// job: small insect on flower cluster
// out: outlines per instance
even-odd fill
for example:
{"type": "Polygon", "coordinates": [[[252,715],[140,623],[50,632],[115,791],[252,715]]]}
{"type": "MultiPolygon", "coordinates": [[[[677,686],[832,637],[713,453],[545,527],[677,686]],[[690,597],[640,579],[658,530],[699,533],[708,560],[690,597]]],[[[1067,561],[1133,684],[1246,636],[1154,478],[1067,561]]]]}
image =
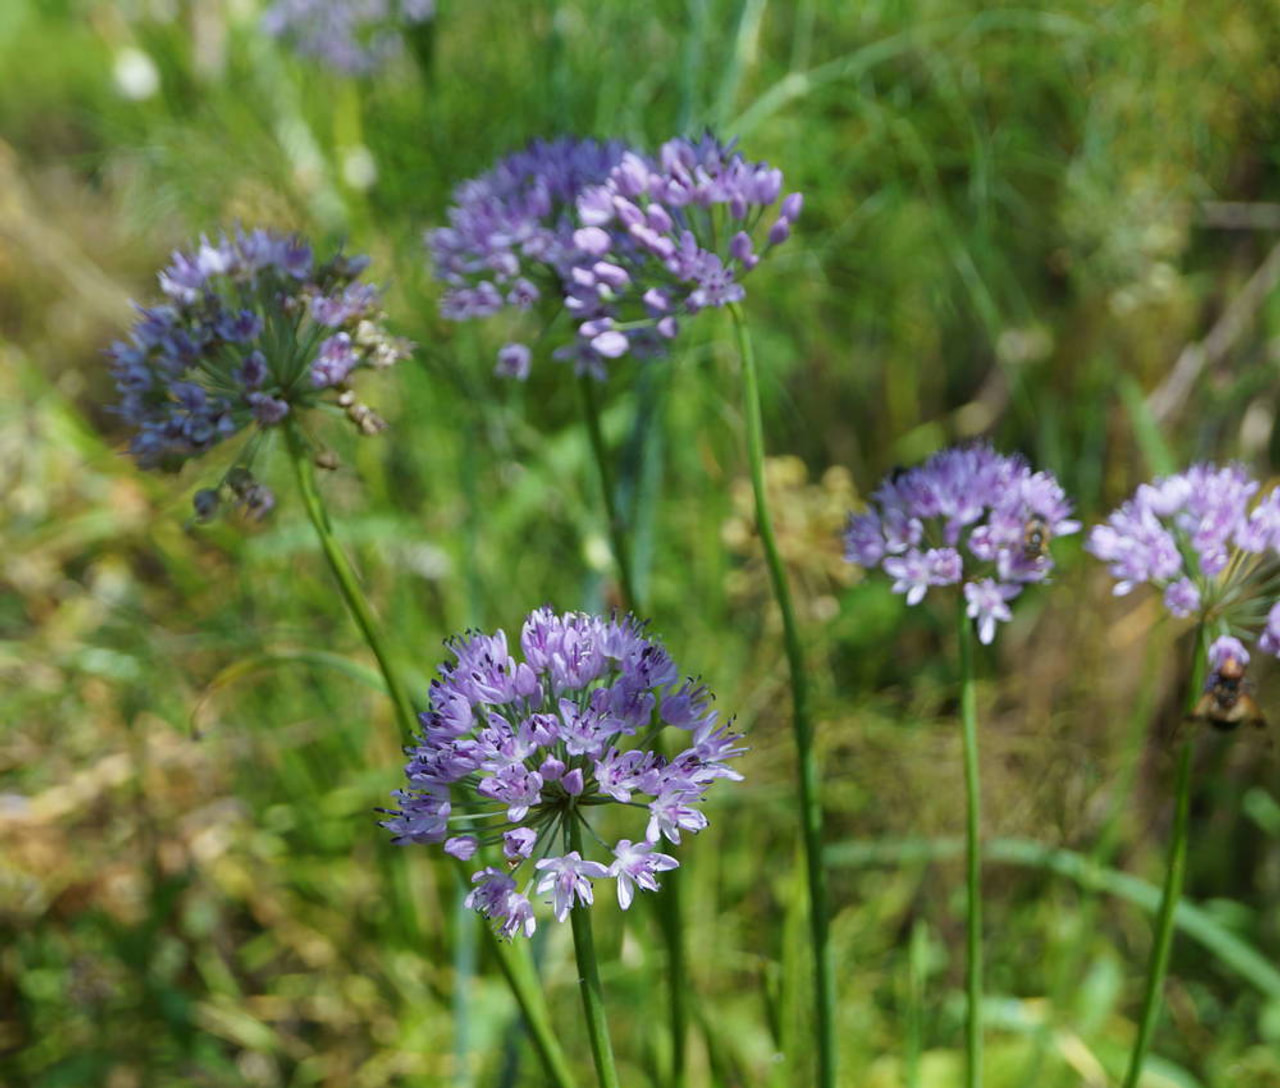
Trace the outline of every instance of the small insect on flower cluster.
{"type": "Polygon", "coordinates": [[[1280,658],[1280,602],[1275,598],[1280,580],[1280,489],[1273,489],[1258,499],[1259,486],[1242,466],[1201,463],[1185,471],[1139,485],[1134,495],[1091,531],[1085,548],[1110,566],[1116,596],[1126,595],[1145,582],[1163,591],[1164,606],[1175,618],[1193,618],[1210,630],[1222,632],[1210,648],[1206,687],[1190,717],[1229,732],[1245,721],[1261,727],[1266,722],[1252,696],[1246,673],[1251,658],[1240,637],[1252,640],[1258,629],[1257,650],[1280,658]]]}
{"type": "Polygon", "coordinates": [[[1245,722],[1261,729],[1267,724],[1251,693],[1251,686],[1245,675],[1251,657],[1241,642],[1232,636],[1221,636],[1209,647],[1208,654],[1210,670],[1204,690],[1190,716],[1194,720],[1204,722],[1221,732],[1231,732],[1245,722]]]}
{"type": "MultiPolygon", "coordinates": [[[[108,352],[120,399],[116,412],[136,430],[129,450],[142,466],[173,470],[247,427],[270,428],[328,398],[334,401],[364,434],[376,433],[384,424],[370,409],[356,401],[348,383],[356,369],[386,367],[407,356],[411,345],[389,335],[383,326],[378,289],[359,280],[368,264],[366,258],[337,255],[319,265],[304,241],[264,230],[240,231],[212,242],[204,238],[191,252],[177,252],[158,278],[165,303],[142,309],[127,342],[116,342],[108,352]]],[[[252,512],[261,514],[272,507],[270,493],[253,479],[247,463],[238,463],[218,488],[201,491],[196,498],[197,515],[210,516],[217,508],[223,487],[252,512]]]]}
{"type": "Polygon", "coordinates": [[[493,921],[502,936],[531,935],[537,925],[531,896],[549,895],[555,918],[563,923],[570,910],[593,902],[593,882],[613,878],[620,906],[630,907],[635,889],[658,890],[657,874],[677,867],[678,861],[658,847],[707,826],[700,804],[715,780],[742,778],[727,762],[743,753],[739,737],[720,724],[706,688],[692,681],[678,682],[678,671],[664,648],[632,616],[607,618],[580,613],[556,614],[546,607],[529,614],[519,638],[524,661],[511,657],[505,633],[470,633],[449,642],[455,660],[443,667],[431,690],[431,709],[421,715],[422,737],[408,752],[408,788],[395,793],[399,806],[383,824],[399,843],[442,843],[445,852],[466,862],[500,846],[505,866],[484,864],[474,872],[467,905],[493,921]],[[670,759],[659,753],[657,738],[669,726],[684,735],[684,747],[670,759]],[[604,839],[626,817],[641,818],[631,838],[604,839]],[[591,858],[593,846],[605,860],[591,858]]]}
{"type": "Polygon", "coordinates": [[[1055,478],[1047,472],[1035,472],[1019,457],[1001,455],[985,444],[942,450],[914,469],[894,471],[873,494],[870,510],[851,516],[845,533],[846,558],[866,568],[879,566],[894,579],[893,592],[905,594],[908,605],[919,604],[930,588],[963,583],[968,615],[977,623],[980,641],[992,642],[997,622],[1013,618],[1008,605],[1028,583],[1045,581],[1053,567],[1049,540],[1079,531],[1080,523],[1070,518],[1071,506],[1055,478]]]}
{"type": "MultiPolygon", "coordinates": [[[[447,226],[427,235],[437,277],[447,284],[441,312],[453,321],[491,316],[506,308],[527,312],[541,301],[548,304],[540,316],[564,309],[575,324],[577,336],[554,352],[557,358],[573,361],[578,372],[604,378],[606,361],[628,355],[659,355],[678,332],[680,318],[743,299],[742,279],[773,248],[787,239],[804,203],[799,192],[782,197],[783,173],[763,163],[750,163],[735,148],[708,135],[699,140],[671,139],[654,158],[622,144],[568,139],[533,144],[458,188],[447,226]],[[781,200],[771,220],[767,211],[781,200]]],[[[499,350],[498,373],[522,379],[529,374],[532,352],[527,343],[511,342],[499,350]]]]}

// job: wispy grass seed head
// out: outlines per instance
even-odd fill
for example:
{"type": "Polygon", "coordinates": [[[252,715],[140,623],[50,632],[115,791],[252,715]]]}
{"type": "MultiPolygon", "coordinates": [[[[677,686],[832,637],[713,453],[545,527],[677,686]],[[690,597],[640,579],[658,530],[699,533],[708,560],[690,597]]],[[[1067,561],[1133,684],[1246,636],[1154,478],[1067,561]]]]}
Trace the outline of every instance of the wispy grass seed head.
{"type": "Polygon", "coordinates": [[[719,722],[706,689],[693,681],[680,682],[678,670],[664,648],[632,617],[607,619],[582,613],[556,614],[544,607],[528,615],[520,636],[521,662],[510,653],[506,633],[469,633],[448,643],[454,657],[432,686],[431,709],[421,715],[422,737],[408,752],[408,788],[394,793],[399,805],[383,823],[399,843],[442,843],[445,852],[465,861],[482,856],[486,848],[501,849],[506,866],[481,865],[473,874],[468,905],[493,921],[504,936],[531,935],[536,926],[532,896],[548,896],[558,922],[571,910],[593,902],[593,882],[613,878],[620,906],[629,908],[636,889],[657,890],[658,874],[679,864],[658,847],[707,826],[700,806],[707,789],[718,779],[741,779],[727,762],[741,754],[740,739],[719,722]],[[633,837],[606,841],[602,817],[608,812],[633,817],[633,837]],[[684,747],[671,759],[660,754],[654,741],[667,726],[684,733],[684,747]],[[570,828],[575,822],[585,834],[584,849],[600,861],[570,847],[570,828]]]}
{"type": "Polygon", "coordinates": [[[1078,531],[1081,525],[1070,517],[1071,506],[1057,480],[1048,472],[1034,472],[1021,457],[1000,455],[987,444],[944,449],[913,469],[895,471],[875,490],[869,510],[850,517],[845,533],[846,558],[866,568],[880,567],[894,579],[893,591],[904,594],[909,605],[920,603],[931,588],[962,584],[969,617],[977,623],[980,641],[988,645],[994,638],[997,623],[1013,618],[1009,605],[1026,584],[1044,581],[1053,569],[1049,540],[1078,531]]]}

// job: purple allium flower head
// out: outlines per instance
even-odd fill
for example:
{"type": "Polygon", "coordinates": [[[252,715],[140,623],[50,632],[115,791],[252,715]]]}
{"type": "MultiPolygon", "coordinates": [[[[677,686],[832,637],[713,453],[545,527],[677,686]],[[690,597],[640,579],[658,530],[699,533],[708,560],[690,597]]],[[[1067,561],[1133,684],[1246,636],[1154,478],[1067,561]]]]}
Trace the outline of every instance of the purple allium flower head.
{"type": "Polygon", "coordinates": [[[318,60],[328,67],[344,74],[361,75],[373,72],[403,50],[403,30],[430,20],[435,15],[435,0],[275,0],[263,15],[263,25],[268,34],[288,42],[299,55],[318,60]]]}
{"type": "MultiPolygon", "coordinates": [[[[408,343],[390,337],[382,326],[377,289],[357,280],[367,262],[339,254],[320,265],[302,240],[264,230],[238,231],[212,242],[204,237],[191,252],[177,252],[158,277],[165,304],[139,309],[129,341],[115,342],[107,352],[120,397],[116,411],[135,431],[130,450],[141,466],[173,470],[245,428],[277,426],[294,412],[312,408],[331,389],[351,419],[369,432],[372,413],[351,399],[345,383],[356,368],[387,366],[408,354],[408,343]]],[[[258,512],[270,506],[262,493],[254,493],[258,512]]],[[[211,501],[200,498],[197,513],[203,516],[211,501]]]]}
{"type": "MultiPolygon", "coordinates": [[[[626,150],[621,143],[563,138],[551,141],[535,141],[526,148],[502,159],[487,173],[462,183],[455,191],[446,226],[429,232],[426,239],[437,277],[447,285],[441,306],[444,317],[457,321],[490,317],[506,309],[523,312],[543,298],[558,302],[568,290],[575,268],[585,268],[609,250],[610,240],[605,231],[583,229],[573,213],[577,199],[585,187],[602,182],[626,150]]],[[[520,369],[507,364],[501,371],[520,378],[520,369]]]]}
{"type": "MultiPolygon", "coordinates": [[[[651,347],[651,334],[660,320],[667,328],[656,330],[663,339],[675,334],[675,316],[738,302],[746,295],[741,279],[756,266],[763,255],[784,237],[775,238],[762,224],[768,209],[780,199],[783,180],[780,170],[746,160],[731,142],[725,145],[708,134],[698,140],[672,139],[652,158],[628,151],[602,184],[584,191],[578,202],[578,217],[595,232],[605,232],[610,240],[607,251],[596,233],[595,255],[608,255],[608,266],[625,272],[625,281],[582,276],[565,304],[582,328],[597,317],[602,305],[614,317],[623,317],[625,345],[611,338],[610,357],[651,347]],[[755,236],[765,234],[762,245],[755,236]]],[[[802,199],[795,192],[784,199],[774,223],[788,226],[800,214],[802,199]]]]}
{"type": "Polygon", "coordinates": [[[555,357],[573,361],[578,372],[604,377],[608,360],[659,353],[679,331],[679,317],[742,300],[745,294],[741,280],[786,234],[803,206],[799,193],[784,197],[771,227],[763,223],[767,212],[781,197],[782,173],[763,163],[750,163],[733,147],[706,136],[697,141],[671,140],[652,158],[616,142],[564,139],[533,144],[457,189],[448,225],[427,235],[436,275],[447,285],[441,310],[448,319],[488,318],[506,309],[527,310],[540,299],[566,311],[576,326],[576,339],[555,351],[555,357]]]}
{"type": "Polygon", "coordinates": [[[879,566],[894,579],[893,591],[905,595],[908,606],[921,602],[931,588],[963,583],[968,615],[976,621],[981,642],[992,642],[998,622],[1008,622],[1012,615],[1008,605],[1026,583],[1044,581],[1054,566],[1047,545],[1051,538],[1075,533],[1081,526],[1070,517],[1071,507],[1056,479],[1046,472],[1034,472],[1020,457],[999,455],[989,446],[979,444],[942,450],[914,469],[896,471],[879,486],[867,511],[850,517],[845,533],[846,559],[868,568],[879,566]]]}
{"type": "Polygon", "coordinates": [[[1280,657],[1280,617],[1276,617],[1274,595],[1267,593],[1267,584],[1280,568],[1280,492],[1274,489],[1255,502],[1259,486],[1240,465],[1218,466],[1204,462],[1178,474],[1140,485],[1134,495],[1091,531],[1085,548],[1110,566],[1116,595],[1126,595],[1144,581],[1163,591],[1164,604],[1172,615],[1243,633],[1255,630],[1270,609],[1258,648],[1280,657]]]}
{"type": "Polygon", "coordinates": [[[708,823],[701,807],[706,792],[717,779],[741,779],[728,763],[745,751],[710,707],[711,695],[695,681],[683,681],[665,649],[632,616],[607,618],[580,613],[557,614],[545,607],[530,613],[521,632],[518,661],[503,630],[491,635],[473,632],[449,642],[455,661],[443,666],[431,690],[431,709],[421,714],[422,736],[408,752],[407,787],[394,793],[398,806],[383,823],[399,843],[432,842],[464,861],[500,846],[507,868],[480,867],[467,904],[493,921],[502,935],[531,934],[536,924],[529,897],[548,900],[559,922],[574,908],[594,902],[593,882],[615,878],[619,903],[627,909],[636,889],[658,890],[657,874],[677,867],[677,859],[659,850],[662,839],[679,845],[682,833],[699,831],[708,823]],[[660,754],[653,741],[665,727],[684,734],[683,749],[669,759],[660,754]],[[626,818],[642,836],[606,846],[599,836],[626,818]],[[576,826],[584,833],[571,846],[570,831],[576,826]]]}

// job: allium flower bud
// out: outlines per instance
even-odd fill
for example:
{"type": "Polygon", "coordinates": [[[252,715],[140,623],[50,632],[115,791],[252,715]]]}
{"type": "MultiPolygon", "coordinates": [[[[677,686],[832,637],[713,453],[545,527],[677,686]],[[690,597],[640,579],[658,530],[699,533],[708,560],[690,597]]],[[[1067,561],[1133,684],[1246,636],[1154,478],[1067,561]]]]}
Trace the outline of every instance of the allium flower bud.
{"type": "Polygon", "coordinates": [[[706,688],[688,681],[677,687],[678,671],[665,650],[633,617],[607,619],[580,613],[557,615],[544,607],[528,615],[520,637],[523,663],[510,656],[506,634],[471,633],[449,643],[455,658],[431,687],[431,709],[421,715],[422,734],[406,765],[408,788],[394,792],[399,805],[383,823],[398,843],[433,842],[464,861],[486,848],[501,846],[508,870],[485,866],[474,873],[467,905],[493,921],[501,935],[533,934],[536,924],[531,896],[546,896],[558,921],[564,922],[571,910],[593,903],[595,881],[615,878],[620,906],[629,908],[635,889],[658,890],[656,874],[677,867],[677,859],[657,849],[663,839],[679,845],[683,832],[697,832],[708,823],[699,805],[717,779],[741,779],[727,763],[743,753],[739,738],[719,723],[706,688]],[[587,824],[586,850],[598,846],[600,818],[611,809],[620,821],[629,816],[641,839],[620,839],[596,860],[568,847],[568,830],[576,822],[587,824]],[[654,740],[664,727],[683,733],[683,750],[668,760],[655,749],[654,740]]]}
{"type": "Polygon", "coordinates": [[[976,622],[981,642],[993,642],[997,623],[1012,619],[1009,603],[1021,593],[1024,584],[1045,581],[1054,566],[1048,546],[1052,538],[1077,532],[1081,525],[1070,518],[1071,507],[1057,481],[1049,473],[1032,471],[1022,458],[1001,455],[985,444],[942,450],[914,469],[892,473],[873,495],[871,507],[864,513],[851,516],[845,533],[846,559],[866,567],[880,566],[894,579],[893,592],[904,594],[908,605],[920,603],[931,588],[963,584],[967,615],[976,622]]]}
{"type": "MultiPolygon", "coordinates": [[[[299,239],[262,230],[238,231],[213,242],[203,238],[192,252],[177,252],[158,278],[167,302],[152,308],[141,308],[129,341],[115,343],[107,352],[120,397],[116,412],[136,430],[129,449],[141,466],[174,470],[245,428],[277,426],[294,412],[306,412],[334,392],[346,396],[345,384],[356,369],[386,365],[408,355],[409,345],[388,335],[383,327],[376,288],[357,280],[367,262],[339,254],[323,264],[316,264],[309,246],[299,239]]],[[[264,490],[252,491],[247,483],[236,489],[229,475],[223,482],[256,513],[264,513],[272,504],[264,490]]],[[[217,489],[196,496],[197,514],[203,518],[216,506],[217,489]]]]}

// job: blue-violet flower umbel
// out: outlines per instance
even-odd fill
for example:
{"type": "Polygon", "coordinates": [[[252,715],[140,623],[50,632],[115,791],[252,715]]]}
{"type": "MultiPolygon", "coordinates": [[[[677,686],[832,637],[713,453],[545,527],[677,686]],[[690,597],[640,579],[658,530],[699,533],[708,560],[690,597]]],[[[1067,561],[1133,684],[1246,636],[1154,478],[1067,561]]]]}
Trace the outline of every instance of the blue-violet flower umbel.
{"type": "MultiPolygon", "coordinates": [[[[158,278],[165,302],[139,311],[128,341],[115,342],[107,353],[120,397],[116,411],[135,431],[129,450],[142,466],[173,470],[245,428],[270,428],[326,399],[334,401],[363,433],[376,433],[383,421],[354,398],[348,383],[354,370],[387,367],[408,355],[409,344],[389,335],[383,325],[378,288],[360,281],[368,260],[339,254],[319,264],[303,240],[259,229],[202,241],[190,252],[177,252],[158,278]]],[[[204,516],[217,506],[216,492],[200,492],[196,511],[204,516]]],[[[230,473],[227,481],[242,495],[230,473]]]]}
{"type": "MultiPolygon", "coordinates": [[[[488,317],[504,309],[537,310],[544,323],[563,307],[576,327],[576,336],[553,354],[573,361],[578,372],[604,378],[606,361],[630,354],[642,356],[662,353],[686,316],[743,299],[742,279],[770,249],[787,239],[804,203],[799,192],[782,197],[783,173],[765,163],[750,163],[733,147],[706,135],[697,141],[670,139],[654,158],[619,143],[568,139],[535,143],[457,189],[448,225],[427,235],[437,276],[447,284],[441,312],[452,320],[488,317]]],[[[500,351],[498,373],[526,378],[530,359],[526,345],[514,343],[500,351]]]]}
{"type": "Polygon", "coordinates": [[[1240,465],[1219,466],[1202,462],[1184,472],[1139,485],[1135,494],[1090,532],[1085,549],[1108,564],[1116,595],[1125,595],[1144,582],[1162,591],[1165,608],[1176,618],[1193,618],[1223,633],[1249,636],[1261,626],[1260,651],[1280,656],[1280,605],[1276,598],[1280,568],[1280,490],[1274,489],[1255,502],[1259,486],[1240,465]]]}
{"type": "Polygon", "coordinates": [[[1057,480],[1048,472],[1034,472],[1021,457],[1000,455],[984,444],[944,449],[913,469],[894,471],[873,494],[870,510],[851,516],[845,533],[846,559],[868,568],[879,566],[894,579],[893,591],[904,594],[909,605],[919,604],[930,588],[963,583],[968,615],[975,621],[983,644],[993,641],[997,623],[1012,619],[1008,604],[1029,583],[1045,581],[1054,566],[1047,544],[1052,538],[1076,532],[1081,525],[1070,518],[1071,506],[1057,480]]]}
{"type": "Polygon", "coordinates": [[[402,51],[404,30],[426,22],[435,15],[435,0],[275,0],[263,15],[263,26],[267,33],[288,42],[300,55],[320,61],[328,67],[344,74],[357,75],[370,73],[402,51]]]}
{"type": "Polygon", "coordinates": [[[582,613],[556,614],[544,607],[528,615],[520,636],[523,662],[510,655],[506,633],[469,633],[448,643],[456,660],[443,666],[431,690],[431,709],[421,714],[422,737],[408,752],[408,788],[394,792],[399,805],[383,823],[400,843],[442,843],[446,853],[466,861],[500,846],[506,867],[480,863],[466,904],[494,922],[502,936],[531,935],[537,925],[531,896],[547,896],[557,921],[564,921],[570,910],[593,902],[593,882],[614,878],[619,905],[629,907],[636,889],[657,890],[657,874],[678,866],[675,858],[659,849],[663,840],[679,845],[683,833],[700,831],[708,822],[699,805],[715,780],[742,778],[727,762],[741,754],[740,738],[718,723],[707,689],[691,680],[678,684],[678,671],[664,648],[632,617],[607,619],[582,613]],[[656,737],[668,726],[686,735],[683,749],[669,760],[654,750],[656,737]],[[599,861],[569,847],[570,821],[584,824],[586,848],[598,847],[599,861]],[[606,840],[630,816],[640,837],[606,840]]]}

